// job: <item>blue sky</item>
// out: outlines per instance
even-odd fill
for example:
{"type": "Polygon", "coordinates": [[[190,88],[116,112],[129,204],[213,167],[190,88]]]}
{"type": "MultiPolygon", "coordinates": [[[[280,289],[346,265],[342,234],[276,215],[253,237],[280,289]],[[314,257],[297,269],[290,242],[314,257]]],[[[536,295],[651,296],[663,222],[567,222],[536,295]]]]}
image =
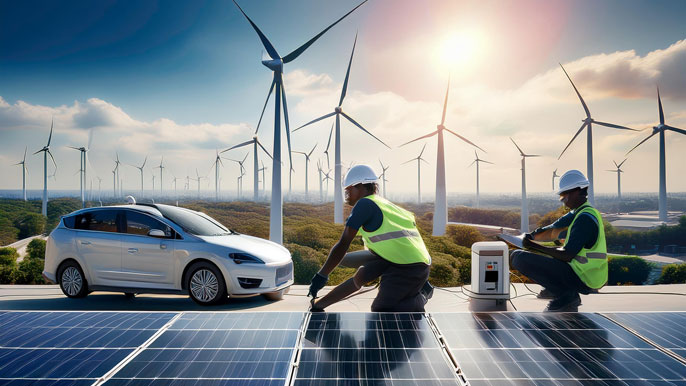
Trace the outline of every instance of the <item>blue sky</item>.
{"type": "MultiPolygon", "coordinates": [[[[564,63],[598,119],[643,129],[657,121],[654,85],[660,82],[668,122],[683,129],[686,125],[686,53],[685,1],[407,1],[371,0],[321,38],[285,70],[292,125],[298,125],[334,109],[355,33],[360,33],[345,108],[368,129],[395,146],[432,130],[438,122],[448,73],[452,74],[450,108],[445,124],[488,150],[483,157],[499,164],[495,170],[482,169],[482,192],[519,191],[519,160],[507,137],[547,157],[531,164],[529,191],[547,191],[552,168],[585,168],[585,138],[579,138],[560,162],[556,157],[577,130],[583,111],[557,63],[564,63]],[[450,34],[463,35],[478,47],[451,66],[441,62],[442,41],[450,34]],[[545,140],[536,137],[543,131],[549,134],[545,140]]],[[[163,154],[179,176],[210,167],[215,147],[221,149],[250,138],[271,80],[271,73],[259,63],[262,51],[257,35],[230,1],[68,1],[0,1],[0,188],[15,189],[19,168],[6,165],[19,161],[24,145],[36,151],[46,139],[51,115],[56,117],[55,156],[64,172],[54,186],[61,188],[77,187],[78,155],[63,146],[85,141],[90,128],[95,132],[91,161],[98,175],[108,182],[114,150],[131,163],[139,163],[147,155],[158,161],[163,154]]],[[[358,3],[347,1],[241,1],[241,5],[271,40],[281,55],[287,54],[358,3]]],[[[380,156],[398,172],[388,189],[413,192],[416,169],[398,165],[418,153],[423,144],[385,151],[351,127],[344,129],[343,162],[376,162],[380,156]]],[[[621,136],[610,129],[594,128],[594,143],[598,192],[614,192],[616,181],[601,172],[647,134],[621,136]]],[[[625,189],[629,191],[656,191],[657,141],[651,140],[626,163],[625,189]]],[[[446,144],[450,149],[448,186],[452,191],[473,192],[472,148],[451,139],[446,144]]],[[[686,191],[686,182],[678,177],[678,165],[686,160],[677,149],[686,143],[678,134],[668,133],[668,191],[686,191]]],[[[302,150],[327,140],[329,121],[293,137],[295,149],[302,150]]],[[[423,171],[422,185],[433,186],[432,168],[435,164],[435,140],[427,141],[428,173],[423,171]]],[[[40,161],[36,155],[29,162],[32,189],[40,188],[40,161]]],[[[259,134],[271,152],[269,124],[259,134]]],[[[226,180],[235,181],[236,170],[226,168],[226,180]]],[[[304,175],[296,173],[295,187],[304,184],[304,175]]]]}

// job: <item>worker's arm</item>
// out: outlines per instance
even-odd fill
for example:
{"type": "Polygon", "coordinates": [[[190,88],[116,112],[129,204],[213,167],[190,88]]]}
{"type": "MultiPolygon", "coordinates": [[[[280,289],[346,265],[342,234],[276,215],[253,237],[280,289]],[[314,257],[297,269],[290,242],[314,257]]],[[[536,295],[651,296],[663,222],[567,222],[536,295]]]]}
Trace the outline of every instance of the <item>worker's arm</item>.
{"type": "Polygon", "coordinates": [[[575,257],[578,252],[574,253],[565,249],[565,247],[553,248],[544,246],[534,242],[527,238],[523,239],[523,246],[534,251],[539,252],[554,258],[565,262],[569,262],[575,257]]]}
{"type": "Polygon", "coordinates": [[[531,233],[533,240],[540,241],[553,241],[558,240],[561,233],[567,230],[574,218],[574,212],[568,212],[553,223],[544,227],[538,228],[531,233]]]}
{"type": "Polygon", "coordinates": [[[584,247],[589,248],[593,246],[596,242],[598,233],[598,226],[594,217],[589,214],[581,214],[573,228],[572,233],[568,235],[569,241],[565,246],[557,248],[547,247],[534,242],[526,237],[523,241],[523,246],[527,248],[547,255],[559,260],[566,262],[570,262],[584,247]]]}
{"type": "Polygon", "coordinates": [[[339,241],[334,245],[329,254],[326,261],[320,270],[319,274],[326,277],[337,267],[345,255],[358,230],[350,227],[346,226],[339,241]]]}

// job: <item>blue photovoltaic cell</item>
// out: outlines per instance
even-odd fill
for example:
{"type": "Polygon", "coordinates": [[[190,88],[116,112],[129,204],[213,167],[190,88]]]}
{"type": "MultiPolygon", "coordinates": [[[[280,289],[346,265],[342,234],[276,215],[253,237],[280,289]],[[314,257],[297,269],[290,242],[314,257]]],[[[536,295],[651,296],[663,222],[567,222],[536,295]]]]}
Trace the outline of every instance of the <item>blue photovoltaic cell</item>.
{"type": "Polygon", "coordinates": [[[47,380],[37,380],[15,379],[16,380],[7,381],[7,383],[4,381],[1,383],[5,386],[91,386],[95,380],[75,379],[69,379],[47,380]]]}
{"type": "Polygon", "coordinates": [[[299,330],[301,326],[304,316],[303,312],[268,312],[246,313],[235,313],[185,313],[174,322],[170,330],[180,329],[193,330],[198,330],[207,329],[211,330],[220,329],[249,329],[260,330],[283,329],[299,330]]]}
{"type": "Polygon", "coordinates": [[[272,380],[262,379],[230,379],[220,380],[198,379],[177,379],[173,380],[165,379],[111,379],[104,384],[110,386],[163,386],[167,385],[176,386],[284,386],[285,379],[272,380]]]}
{"type": "Polygon", "coordinates": [[[106,373],[134,350],[128,349],[0,349],[0,379],[17,378],[98,378],[106,373]]]}
{"type": "Polygon", "coordinates": [[[686,359],[686,312],[653,312],[649,313],[610,313],[604,314],[623,325],[634,330],[642,336],[662,347],[672,351],[686,359]]]}
{"type": "Polygon", "coordinates": [[[543,314],[533,313],[481,313],[441,314],[432,314],[440,332],[444,337],[461,370],[472,385],[497,385],[562,384],[566,381],[593,384],[610,384],[621,381],[626,383],[683,382],[686,378],[686,366],[657,350],[626,330],[599,315],[579,313],[543,314]]]}
{"type": "Polygon", "coordinates": [[[302,344],[302,349],[297,370],[295,385],[381,385],[455,385],[457,381],[455,370],[447,360],[424,314],[362,313],[316,313],[311,316],[302,344]]]}

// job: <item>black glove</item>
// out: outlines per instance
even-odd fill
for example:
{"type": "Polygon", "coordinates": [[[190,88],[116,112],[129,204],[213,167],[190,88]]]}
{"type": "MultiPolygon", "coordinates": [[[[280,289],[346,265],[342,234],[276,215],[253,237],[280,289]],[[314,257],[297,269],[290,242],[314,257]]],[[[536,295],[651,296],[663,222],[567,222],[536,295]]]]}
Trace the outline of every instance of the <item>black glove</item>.
{"type": "Polygon", "coordinates": [[[528,248],[529,248],[535,243],[531,242],[534,240],[532,233],[526,233],[523,238],[522,243],[523,247],[528,248]]]}
{"type": "Polygon", "coordinates": [[[326,284],[329,278],[318,273],[316,273],[312,279],[311,282],[309,290],[308,296],[311,296],[316,299],[318,291],[322,289],[326,284]]]}

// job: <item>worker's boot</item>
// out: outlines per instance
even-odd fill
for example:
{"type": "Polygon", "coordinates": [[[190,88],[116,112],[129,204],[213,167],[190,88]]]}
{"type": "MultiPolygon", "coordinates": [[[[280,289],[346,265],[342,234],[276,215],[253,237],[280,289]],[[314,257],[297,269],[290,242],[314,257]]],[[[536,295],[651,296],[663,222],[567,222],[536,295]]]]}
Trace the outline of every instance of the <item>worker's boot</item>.
{"type": "Polygon", "coordinates": [[[360,287],[355,283],[354,278],[351,278],[337,286],[324,296],[313,303],[311,309],[312,312],[318,312],[323,311],[327,307],[345,298],[350,295],[359,290],[360,287]]]}

